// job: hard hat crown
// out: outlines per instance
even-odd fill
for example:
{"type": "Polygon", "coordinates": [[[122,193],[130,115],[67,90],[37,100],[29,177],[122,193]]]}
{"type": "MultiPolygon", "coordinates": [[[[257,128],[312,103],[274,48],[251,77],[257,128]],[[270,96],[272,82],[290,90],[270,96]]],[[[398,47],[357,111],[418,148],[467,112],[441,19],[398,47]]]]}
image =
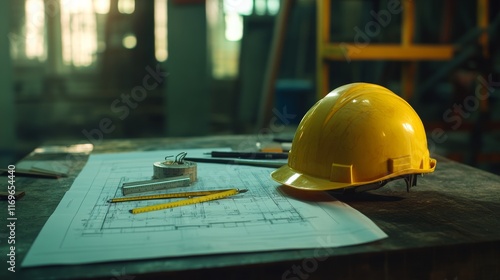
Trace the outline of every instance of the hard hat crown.
{"type": "Polygon", "coordinates": [[[353,83],[337,88],[315,104],[306,114],[298,126],[289,155],[288,164],[272,173],[272,177],[277,181],[295,188],[315,190],[327,190],[345,188],[368,184],[404,175],[433,172],[437,161],[430,158],[424,127],[418,115],[407,102],[389,90],[379,85],[364,83],[353,83]]]}

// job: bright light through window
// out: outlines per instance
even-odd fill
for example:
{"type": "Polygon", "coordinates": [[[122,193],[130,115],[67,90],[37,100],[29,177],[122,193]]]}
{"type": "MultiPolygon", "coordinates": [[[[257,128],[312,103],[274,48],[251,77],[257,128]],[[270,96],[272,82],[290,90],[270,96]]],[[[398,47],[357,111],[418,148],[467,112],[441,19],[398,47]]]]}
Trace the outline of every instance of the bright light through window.
{"type": "Polygon", "coordinates": [[[280,5],[280,0],[221,0],[223,1],[225,28],[225,38],[230,41],[240,41],[243,35],[243,20],[242,16],[251,15],[254,11],[256,15],[265,15],[267,14],[274,15],[278,13],[280,5]]]}
{"type": "Polygon", "coordinates": [[[154,13],[155,25],[155,56],[158,61],[162,62],[166,60],[168,56],[168,52],[167,47],[168,49],[167,38],[167,0],[155,0],[154,4],[154,8],[155,14],[154,13]]]}
{"type": "Polygon", "coordinates": [[[265,15],[266,11],[266,0],[255,0],[255,10],[257,15],[265,15]]]}
{"type": "Polygon", "coordinates": [[[280,0],[223,0],[224,13],[231,13],[236,12],[242,15],[251,15],[255,12],[256,15],[267,15],[265,14],[273,15],[277,14],[279,10],[280,4],[280,0]]]}
{"type": "Polygon", "coordinates": [[[123,46],[128,49],[132,49],[136,47],[137,41],[136,36],[133,34],[128,34],[123,38],[122,42],[123,46]]]}
{"type": "Polygon", "coordinates": [[[110,0],[94,0],[94,9],[97,14],[108,14],[110,7],[110,0]]]}
{"type": "Polygon", "coordinates": [[[118,3],[118,11],[123,14],[132,14],[135,10],[135,0],[119,0],[118,3]]]}
{"type": "Polygon", "coordinates": [[[239,62],[238,58],[240,54],[241,40],[243,38],[244,28],[243,24],[245,16],[259,17],[260,16],[272,16],[277,14],[280,8],[280,0],[206,0],[206,5],[207,21],[209,29],[209,42],[211,57],[213,63],[212,70],[212,74],[214,78],[219,79],[231,78],[238,75],[239,62]]]}
{"type": "Polygon", "coordinates": [[[280,0],[267,0],[267,9],[269,14],[271,15],[275,15],[279,12],[280,4],[280,0]]]}
{"type": "Polygon", "coordinates": [[[242,16],[236,13],[225,14],[225,21],[226,25],[225,34],[226,39],[230,41],[237,41],[241,40],[243,33],[243,21],[242,16]]]}
{"type": "Polygon", "coordinates": [[[250,15],[252,14],[253,6],[253,0],[223,0],[224,10],[227,13],[238,13],[242,15],[250,15]]]}
{"type": "Polygon", "coordinates": [[[95,60],[95,55],[97,51],[97,37],[96,20],[92,1],[88,0],[80,0],[82,1],[69,2],[65,1],[61,2],[61,22],[62,48],[63,60],[65,64],[80,67],[90,66],[95,60]]]}
{"type": "Polygon", "coordinates": [[[26,57],[30,59],[34,59],[45,60],[45,42],[44,37],[45,15],[44,3],[43,0],[26,0],[25,4],[26,32],[26,38],[25,47],[26,57]]]}

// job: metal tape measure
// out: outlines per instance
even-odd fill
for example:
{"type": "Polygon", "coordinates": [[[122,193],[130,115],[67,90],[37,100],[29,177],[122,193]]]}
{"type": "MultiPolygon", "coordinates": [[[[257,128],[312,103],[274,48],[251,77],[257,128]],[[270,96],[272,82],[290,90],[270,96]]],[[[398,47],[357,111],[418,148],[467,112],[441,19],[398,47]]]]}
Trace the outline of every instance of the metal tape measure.
{"type": "Polygon", "coordinates": [[[172,177],[152,180],[140,181],[123,183],[122,188],[123,195],[126,195],[134,193],[147,192],[151,191],[164,190],[172,188],[183,187],[189,186],[191,184],[191,180],[189,176],[180,176],[176,177],[172,177]]]}
{"type": "Polygon", "coordinates": [[[134,193],[154,191],[188,186],[197,180],[197,167],[195,162],[183,161],[187,153],[183,152],[175,156],[175,160],[167,160],[167,156],[163,162],[155,162],[153,165],[153,179],[151,180],[132,182],[123,183],[122,188],[123,195],[126,195],[134,193]]]}
{"type": "Polygon", "coordinates": [[[153,165],[153,178],[156,179],[181,176],[190,176],[191,182],[195,182],[197,179],[197,163],[189,161],[185,161],[184,159],[187,153],[184,152],[177,155],[174,160],[167,160],[168,157],[165,158],[166,160],[162,162],[155,162],[153,165]]]}

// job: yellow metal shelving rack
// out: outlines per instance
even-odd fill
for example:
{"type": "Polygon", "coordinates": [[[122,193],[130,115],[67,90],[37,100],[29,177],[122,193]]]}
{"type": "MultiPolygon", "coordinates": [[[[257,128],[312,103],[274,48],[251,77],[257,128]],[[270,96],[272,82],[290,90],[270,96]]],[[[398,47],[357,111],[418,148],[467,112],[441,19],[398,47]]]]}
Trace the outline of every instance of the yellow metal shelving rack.
{"type": "MultiPolygon", "coordinates": [[[[401,1],[402,11],[401,44],[383,44],[369,43],[362,46],[358,46],[354,43],[340,43],[332,42],[330,33],[331,11],[331,0],[318,0],[317,7],[317,97],[321,98],[331,90],[329,82],[330,70],[329,61],[358,60],[384,60],[403,61],[402,78],[402,94],[403,98],[407,99],[411,97],[414,86],[414,78],[416,70],[416,62],[422,60],[448,60],[453,57],[454,47],[449,44],[434,45],[414,44],[413,42],[415,25],[415,3],[418,1],[401,1]]],[[[483,3],[483,7],[487,7],[487,0],[478,0],[483,3]]]]}

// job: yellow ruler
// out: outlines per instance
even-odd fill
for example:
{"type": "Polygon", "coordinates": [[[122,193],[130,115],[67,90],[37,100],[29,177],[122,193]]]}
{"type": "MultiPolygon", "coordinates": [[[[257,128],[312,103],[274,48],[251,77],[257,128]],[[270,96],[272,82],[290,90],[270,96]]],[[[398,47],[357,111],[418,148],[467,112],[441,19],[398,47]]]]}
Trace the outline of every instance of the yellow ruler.
{"type": "Polygon", "coordinates": [[[153,195],[136,196],[126,197],[113,198],[107,201],[111,203],[124,202],[132,201],[149,200],[159,199],[180,198],[186,198],[190,197],[203,196],[218,193],[225,191],[232,190],[230,189],[223,189],[221,190],[216,190],[198,191],[178,193],[159,194],[153,195]]]}
{"type": "Polygon", "coordinates": [[[152,205],[143,207],[135,208],[129,211],[133,214],[143,213],[171,208],[183,206],[200,203],[224,198],[241,193],[248,191],[245,189],[241,190],[237,189],[228,189],[230,190],[225,190],[203,196],[167,203],[152,205]]]}

